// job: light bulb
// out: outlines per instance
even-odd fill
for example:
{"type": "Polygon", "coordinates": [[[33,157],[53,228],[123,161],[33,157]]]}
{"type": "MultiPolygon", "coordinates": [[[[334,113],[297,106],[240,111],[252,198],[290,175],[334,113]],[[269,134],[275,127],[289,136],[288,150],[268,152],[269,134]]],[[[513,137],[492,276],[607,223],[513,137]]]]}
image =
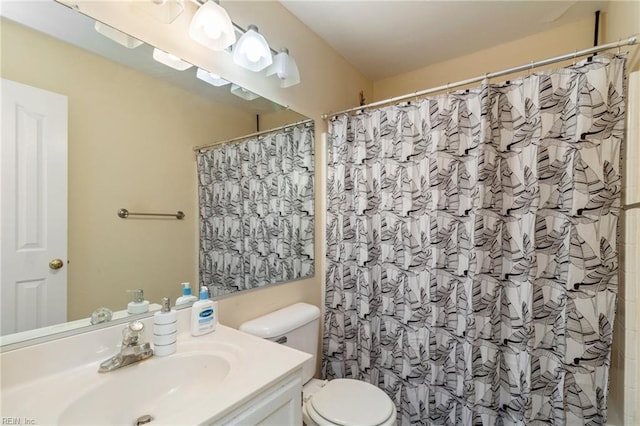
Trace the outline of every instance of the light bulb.
{"type": "Polygon", "coordinates": [[[206,37],[213,40],[219,39],[222,33],[219,26],[218,25],[214,25],[208,24],[210,25],[204,25],[203,27],[203,31],[206,37]]]}
{"type": "Polygon", "coordinates": [[[281,87],[286,88],[300,83],[300,78],[299,71],[294,59],[289,54],[288,49],[284,48],[273,58],[273,64],[267,69],[266,74],[268,76],[275,74],[281,81],[281,87]]]}
{"type": "Polygon", "coordinates": [[[255,72],[260,71],[272,64],[272,57],[270,48],[265,38],[258,32],[258,28],[254,25],[249,25],[248,29],[240,38],[233,49],[233,61],[237,64],[245,68],[255,72]]]}
{"type": "Polygon", "coordinates": [[[259,61],[262,56],[262,46],[258,40],[251,38],[247,40],[244,46],[246,56],[248,60],[255,63],[255,62],[259,61]]]}
{"type": "Polygon", "coordinates": [[[189,34],[192,39],[212,50],[220,51],[225,49],[235,43],[236,39],[233,24],[224,8],[223,8],[211,0],[208,0],[202,4],[191,20],[189,28],[189,34]]]}

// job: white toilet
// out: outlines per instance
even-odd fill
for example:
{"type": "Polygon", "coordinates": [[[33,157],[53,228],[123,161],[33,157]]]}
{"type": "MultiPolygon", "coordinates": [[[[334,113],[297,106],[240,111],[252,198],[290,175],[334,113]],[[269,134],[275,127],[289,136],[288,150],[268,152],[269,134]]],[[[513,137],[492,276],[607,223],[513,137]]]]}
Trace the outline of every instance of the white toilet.
{"type": "Polygon", "coordinates": [[[338,379],[327,381],[313,379],[318,351],[320,309],[305,303],[298,303],[244,323],[240,327],[241,331],[277,342],[307,353],[314,355],[303,367],[303,405],[302,410],[304,422],[307,426],[396,426],[396,409],[391,399],[380,389],[366,382],[350,379],[338,379]]]}

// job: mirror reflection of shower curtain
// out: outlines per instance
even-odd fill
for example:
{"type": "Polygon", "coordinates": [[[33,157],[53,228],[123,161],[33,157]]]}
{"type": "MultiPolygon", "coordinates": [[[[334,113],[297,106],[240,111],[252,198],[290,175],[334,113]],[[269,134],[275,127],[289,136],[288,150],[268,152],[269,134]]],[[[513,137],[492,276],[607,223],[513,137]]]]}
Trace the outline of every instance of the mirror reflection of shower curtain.
{"type": "Polygon", "coordinates": [[[625,56],[602,55],[568,68],[540,73],[502,84],[485,83],[482,87],[332,119],[329,129],[326,308],[322,370],[325,378],[352,377],[378,385],[396,401],[401,424],[519,424],[535,422],[554,424],[605,424],[607,412],[608,375],[617,291],[617,226],[620,207],[620,149],[624,131],[625,56]]]}
{"type": "Polygon", "coordinates": [[[198,152],[197,157],[200,218],[200,243],[199,266],[200,284],[208,287],[212,296],[219,296],[276,283],[312,276],[314,272],[314,202],[314,166],[313,162],[314,128],[303,124],[264,134],[237,142],[220,145],[198,152]]]}

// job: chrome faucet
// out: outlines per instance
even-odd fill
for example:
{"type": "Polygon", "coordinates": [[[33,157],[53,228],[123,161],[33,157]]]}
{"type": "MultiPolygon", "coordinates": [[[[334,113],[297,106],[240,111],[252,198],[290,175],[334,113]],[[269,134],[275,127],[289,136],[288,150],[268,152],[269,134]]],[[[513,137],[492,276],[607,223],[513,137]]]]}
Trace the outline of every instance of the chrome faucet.
{"type": "Polygon", "coordinates": [[[109,372],[134,363],[144,360],[153,356],[153,351],[149,342],[143,342],[144,324],[140,321],[132,321],[123,331],[123,339],[121,348],[119,353],[101,363],[98,372],[103,373],[109,372]]]}

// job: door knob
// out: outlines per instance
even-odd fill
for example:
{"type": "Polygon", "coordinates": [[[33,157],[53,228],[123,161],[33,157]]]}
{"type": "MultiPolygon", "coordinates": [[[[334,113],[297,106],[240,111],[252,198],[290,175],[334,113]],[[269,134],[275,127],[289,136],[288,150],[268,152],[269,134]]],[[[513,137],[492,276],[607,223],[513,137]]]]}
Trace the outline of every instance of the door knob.
{"type": "Polygon", "coordinates": [[[50,261],[49,264],[50,269],[56,270],[61,269],[64,265],[63,261],[60,259],[54,259],[50,261]]]}

